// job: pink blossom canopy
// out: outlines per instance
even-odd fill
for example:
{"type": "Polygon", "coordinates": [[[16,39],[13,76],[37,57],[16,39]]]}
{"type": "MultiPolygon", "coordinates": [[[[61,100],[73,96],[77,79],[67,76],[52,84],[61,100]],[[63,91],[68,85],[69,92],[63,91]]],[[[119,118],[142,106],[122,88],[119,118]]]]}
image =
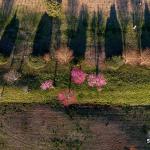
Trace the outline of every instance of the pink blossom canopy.
{"type": "Polygon", "coordinates": [[[42,90],[46,90],[54,88],[53,85],[53,81],[49,80],[47,80],[43,82],[40,87],[42,90]]]}
{"type": "Polygon", "coordinates": [[[87,82],[88,80],[88,84],[90,87],[94,87],[101,88],[107,84],[106,80],[103,75],[97,74],[99,75],[91,74],[88,76],[87,82]]]}
{"type": "Polygon", "coordinates": [[[80,85],[85,81],[86,77],[86,73],[84,73],[81,69],[77,68],[73,68],[71,72],[72,82],[74,82],[76,84],[80,85]]]}
{"type": "Polygon", "coordinates": [[[58,95],[58,99],[64,106],[68,106],[68,105],[77,103],[77,99],[74,91],[66,89],[66,90],[61,91],[58,95]]]}

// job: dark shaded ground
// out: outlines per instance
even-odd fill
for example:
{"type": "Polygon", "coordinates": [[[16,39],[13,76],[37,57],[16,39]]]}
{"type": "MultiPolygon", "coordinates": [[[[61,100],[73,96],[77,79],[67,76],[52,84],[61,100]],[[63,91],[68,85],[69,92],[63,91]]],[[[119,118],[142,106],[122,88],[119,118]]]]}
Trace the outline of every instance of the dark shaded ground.
{"type": "Polygon", "coordinates": [[[7,105],[0,105],[0,149],[3,150],[53,150],[57,149],[64,150],[70,149],[93,150],[127,150],[131,146],[135,146],[137,150],[150,150],[150,144],[146,143],[148,129],[150,128],[150,106],[142,107],[124,107],[98,106],[73,106],[68,109],[58,108],[53,108],[48,105],[40,105],[34,104],[30,105],[24,104],[11,104],[7,105]]]}
{"type": "Polygon", "coordinates": [[[0,53],[1,53],[5,56],[9,57],[11,54],[15,46],[16,41],[17,37],[17,35],[19,28],[19,21],[16,15],[17,14],[15,14],[8,25],[7,25],[3,34],[0,40],[0,53]]]}
{"type": "Polygon", "coordinates": [[[53,23],[52,25],[53,18],[48,16],[48,15],[46,12],[41,18],[40,22],[37,29],[35,37],[33,46],[33,50],[32,55],[35,56],[42,56],[47,53],[49,53],[49,48],[51,47],[51,43],[52,29],[53,23]]]}

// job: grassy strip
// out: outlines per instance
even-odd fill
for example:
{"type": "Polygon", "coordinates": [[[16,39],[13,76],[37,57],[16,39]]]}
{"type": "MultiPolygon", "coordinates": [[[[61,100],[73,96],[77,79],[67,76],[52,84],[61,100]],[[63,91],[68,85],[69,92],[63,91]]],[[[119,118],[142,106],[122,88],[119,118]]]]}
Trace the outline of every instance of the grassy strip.
{"type": "MultiPolygon", "coordinates": [[[[108,82],[107,86],[100,92],[95,89],[89,88],[86,83],[81,86],[78,86],[73,84],[72,86],[73,90],[75,90],[78,96],[78,100],[79,104],[102,104],[125,105],[149,105],[150,103],[150,70],[144,68],[138,67],[124,66],[117,70],[107,70],[103,72],[107,78],[108,82]]],[[[3,97],[0,99],[0,103],[6,102],[11,103],[47,103],[56,102],[57,104],[57,95],[62,88],[67,88],[68,82],[68,74],[66,69],[66,73],[62,72],[62,68],[58,73],[57,86],[56,88],[49,91],[42,91],[39,87],[41,82],[47,79],[53,79],[53,74],[49,72],[41,73],[37,74],[32,80],[30,76],[22,79],[19,84],[21,85],[23,81],[24,82],[28,85],[31,90],[32,91],[27,92],[27,93],[22,90],[24,89],[19,87],[21,86],[7,86],[4,93],[3,97]]],[[[92,72],[87,68],[85,68],[86,72],[92,72]]]]}

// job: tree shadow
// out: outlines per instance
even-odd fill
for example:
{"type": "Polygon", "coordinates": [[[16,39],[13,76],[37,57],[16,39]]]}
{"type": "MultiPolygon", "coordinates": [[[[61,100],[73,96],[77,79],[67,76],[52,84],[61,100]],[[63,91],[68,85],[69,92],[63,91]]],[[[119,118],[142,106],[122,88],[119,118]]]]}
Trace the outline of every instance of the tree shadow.
{"type": "Polygon", "coordinates": [[[66,33],[67,37],[67,46],[69,47],[73,47],[71,46],[72,40],[73,39],[74,39],[76,34],[74,33],[76,33],[77,19],[77,12],[78,4],[78,0],[68,0],[68,9],[66,14],[67,18],[67,29],[66,33]]]}
{"type": "Polygon", "coordinates": [[[68,7],[66,15],[67,17],[67,33],[66,31],[67,39],[67,46],[70,47],[71,47],[71,44],[70,44],[72,40],[73,39],[75,38],[77,25],[78,8],[78,0],[68,0],[68,7]]]}
{"type": "Polygon", "coordinates": [[[133,19],[133,26],[135,26],[135,25],[140,28],[140,26],[142,19],[141,20],[142,16],[142,6],[141,8],[142,4],[142,0],[131,0],[131,4],[133,12],[132,11],[133,15],[132,13],[133,17],[132,15],[133,19]]]}
{"type": "Polygon", "coordinates": [[[49,53],[50,47],[51,47],[52,33],[53,22],[53,18],[51,17],[46,13],[45,12],[41,18],[40,22],[38,26],[34,40],[33,46],[33,50],[32,55],[35,56],[42,56],[47,53],[49,53]]]}
{"type": "Polygon", "coordinates": [[[110,12],[110,16],[107,20],[105,34],[105,48],[106,58],[110,58],[114,56],[118,56],[122,55],[123,47],[122,36],[121,29],[120,25],[118,21],[116,12],[115,5],[112,5],[111,8],[110,12]]]}
{"type": "Polygon", "coordinates": [[[13,6],[14,4],[14,0],[2,0],[0,7],[0,32],[3,31],[4,26],[6,22],[12,11],[13,6]]]}
{"type": "Polygon", "coordinates": [[[141,41],[142,49],[150,48],[150,11],[147,3],[145,4],[144,19],[144,23],[142,29],[141,41]]]}
{"type": "Polygon", "coordinates": [[[74,30],[69,31],[71,32],[70,37],[68,37],[69,41],[68,39],[68,46],[73,50],[74,54],[75,62],[77,62],[82,58],[84,58],[86,49],[87,37],[88,20],[88,13],[87,8],[86,6],[82,6],[82,7],[79,14],[79,18],[77,24],[77,28],[74,30]]]}
{"type": "Polygon", "coordinates": [[[3,34],[0,41],[0,54],[1,52],[4,56],[9,57],[13,50],[17,36],[17,35],[19,28],[19,21],[16,15],[17,14],[15,14],[8,25],[7,25],[3,34]]]}

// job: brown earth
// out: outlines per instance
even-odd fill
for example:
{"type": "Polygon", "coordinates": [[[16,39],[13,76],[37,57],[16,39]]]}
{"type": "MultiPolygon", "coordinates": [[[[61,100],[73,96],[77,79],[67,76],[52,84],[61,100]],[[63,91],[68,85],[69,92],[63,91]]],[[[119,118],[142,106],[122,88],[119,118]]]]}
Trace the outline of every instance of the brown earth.
{"type": "Polygon", "coordinates": [[[149,150],[148,146],[146,143],[146,133],[143,132],[143,126],[145,122],[150,121],[150,117],[146,114],[149,114],[150,110],[143,108],[135,108],[124,110],[120,108],[102,108],[104,107],[96,108],[82,108],[66,109],[66,111],[53,109],[47,105],[35,105],[27,107],[13,106],[1,106],[0,109],[0,149],[3,150],[53,150],[57,149],[64,150],[70,149],[93,150],[128,150],[129,148],[134,146],[137,150],[149,150]]]}

